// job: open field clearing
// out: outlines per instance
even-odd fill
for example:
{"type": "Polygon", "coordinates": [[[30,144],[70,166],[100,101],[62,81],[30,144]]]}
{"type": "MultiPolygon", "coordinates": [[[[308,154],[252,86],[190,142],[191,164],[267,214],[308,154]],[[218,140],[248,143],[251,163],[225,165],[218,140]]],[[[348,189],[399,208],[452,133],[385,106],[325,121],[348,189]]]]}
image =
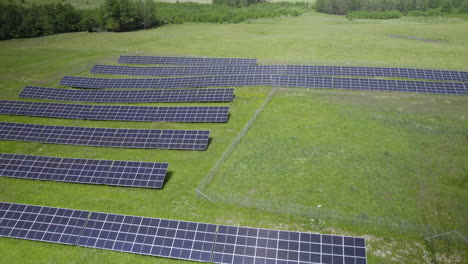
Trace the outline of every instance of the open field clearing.
{"type": "MultiPolygon", "coordinates": [[[[279,90],[207,188],[206,192],[314,206],[320,205],[323,209],[400,219],[417,224],[430,224],[448,231],[457,230],[467,235],[468,165],[468,98],[463,96],[301,89],[279,89],[279,90]]],[[[38,38],[0,41],[0,99],[19,100],[17,96],[25,85],[56,87],[63,76],[110,76],[89,74],[93,64],[115,64],[119,55],[124,54],[258,58],[261,64],[306,64],[405,67],[468,71],[468,21],[459,19],[429,19],[403,18],[385,22],[368,20],[351,22],[343,17],[313,13],[297,17],[286,17],[271,21],[257,20],[239,24],[197,24],[169,25],[149,30],[121,33],[71,33],[38,38]]],[[[0,201],[22,203],[162,218],[287,230],[363,236],[368,240],[368,263],[465,263],[467,256],[466,244],[450,247],[397,233],[369,230],[361,226],[335,226],[326,222],[318,224],[308,217],[273,213],[196,198],[195,189],[218,159],[266,99],[272,87],[242,87],[235,89],[235,100],[230,103],[188,104],[134,104],[157,106],[186,105],[230,105],[229,123],[218,124],[107,122],[24,117],[0,115],[0,121],[41,124],[120,128],[183,129],[207,129],[211,131],[211,141],[206,152],[162,150],[136,150],[0,141],[0,152],[80,158],[169,162],[169,173],[163,190],[114,187],[0,178],[0,201]]],[[[13,239],[0,238],[0,263],[191,263],[183,261],[13,239]]]]}

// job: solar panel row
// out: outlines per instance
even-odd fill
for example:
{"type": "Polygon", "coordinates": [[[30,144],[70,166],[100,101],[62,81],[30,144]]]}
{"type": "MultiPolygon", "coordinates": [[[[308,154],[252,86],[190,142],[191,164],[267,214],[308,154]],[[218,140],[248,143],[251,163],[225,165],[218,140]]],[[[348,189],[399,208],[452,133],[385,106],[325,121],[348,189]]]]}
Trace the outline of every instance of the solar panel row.
{"type": "Polygon", "coordinates": [[[217,58],[195,57],[171,57],[149,56],[120,56],[118,63],[127,64],[146,64],[169,65],[256,65],[257,61],[256,59],[232,58],[217,58]]]}
{"type": "Polygon", "coordinates": [[[183,78],[163,78],[141,79],[109,79],[97,78],[75,77],[65,77],[62,81],[61,85],[66,85],[86,88],[163,88],[190,87],[232,86],[273,85],[283,87],[299,87],[322,88],[352,89],[363,90],[396,91],[447,94],[468,94],[468,84],[464,83],[438,82],[414,81],[387,80],[375,79],[342,78],[326,77],[295,76],[279,75],[236,75],[234,76],[189,77],[183,78]]]}
{"type": "Polygon", "coordinates": [[[100,78],[78,77],[65,76],[61,81],[60,85],[78,88],[112,89],[132,88],[133,89],[161,89],[184,88],[209,87],[217,86],[221,87],[230,86],[242,86],[265,85],[271,85],[271,75],[236,75],[234,76],[220,76],[198,77],[171,78],[131,79],[116,79],[100,78]]]}
{"type": "Polygon", "coordinates": [[[92,184],[100,184],[118,186],[140,187],[151,188],[162,188],[166,175],[168,164],[164,163],[124,161],[85,159],[79,159],[41,156],[0,153],[0,176],[4,177],[66,182],[92,184]]]}
{"type": "Polygon", "coordinates": [[[129,103],[160,102],[229,102],[233,100],[234,96],[234,88],[210,89],[175,89],[153,90],[86,90],[64,89],[26,86],[19,96],[23,98],[46,99],[64,101],[91,102],[105,102],[112,103],[116,102],[129,103]]]}
{"type": "Polygon", "coordinates": [[[103,74],[123,75],[146,76],[205,76],[228,75],[244,74],[253,75],[265,75],[284,74],[286,69],[285,65],[273,65],[251,66],[223,66],[215,67],[211,66],[201,67],[158,67],[128,66],[106,65],[94,65],[90,73],[103,74]]]}
{"type": "Polygon", "coordinates": [[[387,77],[434,80],[457,81],[468,82],[468,72],[456,71],[429,70],[423,69],[397,68],[332,66],[289,65],[270,65],[248,66],[223,66],[215,67],[211,66],[203,67],[155,67],[104,65],[95,65],[92,69],[90,73],[103,74],[146,76],[206,76],[246,74],[251,75],[314,75],[337,76],[377,77],[387,77]]]}
{"type": "Polygon", "coordinates": [[[217,107],[213,106],[207,107],[155,107],[133,106],[96,105],[71,104],[16,101],[12,101],[0,100],[0,114],[28,116],[47,117],[75,119],[96,120],[131,121],[164,122],[227,122],[229,111],[229,107],[217,107]]]}
{"type": "Polygon", "coordinates": [[[391,91],[410,92],[446,94],[468,94],[468,84],[464,83],[435,82],[417,81],[386,80],[374,79],[341,78],[325,77],[288,76],[282,76],[278,75],[273,77],[276,86],[285,87],[300,87],[323,88],[348,89],[361,90],[391,91]]]}
{"type": "Polygon", "coordinates": [[[0,236],[76,245],[87,247],[121,251],[139,254],[197,261],[229,264],[248,263],[301,264],[317,263],[342,264],[366,264],[366,247],[364,238],[306,233],[233,226],[218,225],[124,215],[83,211],[48,207],[6,203],[0,203],[0,236]]]}
{"type": "Polygon", "coordinates": [[[57,126],[16,123],[0,122],[0,140],[36,142],[55,144],[78,145],[108,147],[135,148],[151,148],[166,149],[189,150],[206,150],[209,138],[209,131],[199,130],[164,130],[142,129],[124,129],[81,127],[57,126]]]}

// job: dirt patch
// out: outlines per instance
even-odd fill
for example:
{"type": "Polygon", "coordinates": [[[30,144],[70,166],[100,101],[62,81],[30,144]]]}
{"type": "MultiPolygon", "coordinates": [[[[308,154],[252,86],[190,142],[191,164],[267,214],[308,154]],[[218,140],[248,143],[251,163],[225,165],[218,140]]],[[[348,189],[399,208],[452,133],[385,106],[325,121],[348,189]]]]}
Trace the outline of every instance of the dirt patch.
{"type": "Polygon", "coordinates": [[[393,35],[389,35],[389,37],[396,38],[408,39],[412,40],[416,40],[425,42],[434,43],[442,43],[441,41],[429,39],[423,38],[412,36],[393,35]]]}

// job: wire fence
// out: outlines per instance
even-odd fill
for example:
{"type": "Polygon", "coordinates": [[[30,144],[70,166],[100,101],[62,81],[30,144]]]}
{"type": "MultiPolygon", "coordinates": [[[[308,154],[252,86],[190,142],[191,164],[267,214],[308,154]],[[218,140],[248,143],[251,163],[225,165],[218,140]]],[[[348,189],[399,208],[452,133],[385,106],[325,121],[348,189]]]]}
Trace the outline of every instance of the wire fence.
{"type": "Polygon", "coordinates": [[[316,206],[311,206],[281,201],[253,198],[248,197],[232,193],[220,193],[206,189],[203,193],[197,193],[214,203],[220,203],[244,207],[247,208],[261,210],[273,213],[292,215],[310,218],[314,222],[318,225],[323,224],[327,226],[338,224],[339,225],[346,225],[360,227],[367,230],[371,229],[401,234],[409,236],[423,237],[429,239],[443,238],[451,241],[468,242],[466,237],[460,232],[456,230],[448,232],[445,230],[436,226],[414,223],[399,219],[395,219],[378,216],[374,216],[362,213],[354,213],[320,208],[316,206]]]}
{"type": "Polygon", "coordinates": [[[198,198],[202,197],[214,203],[220,203],[256,209],[274,213],[300,216],[309,218],[319,224],[331,225],[335,224],[355,226],[367,229],[374,229],[413,236],[423,237],[429,240],[441,239],[442,240],[450,240],[450,243],[458,242],[467,243],[467,238],[460,232],[456,230],[448,232],[436,226],[414,223],[399,219],[394,219],[370,215],[363,213],[355,213],[326,209],[305,205],[273,200],[255,199],[232,193],[220,193],[210,190],[206,190],[206,188],[217,174],[225,162],[230,156],[239,143],[261,114],[276,93],[278,87],[272,87],[271,91],[265,100],[246,124],[226,150],[216,162],[199,184],[195,191],[198,198]]]}
{"type": "MultiPolygon", "coordinates": [[[[277,87],[272,87],[272,89],[267,97],[262,104],[256,111],[250,120],[246,124],[226,150],[216,162],[207,174],[202,180],[199,185],[195,190],[198,196],[204,196],[203,192],[206,187],[211,181],[216,174],[217,174],[224,163],[230,156],[241,140],[246,134],[250,128],[255,122],[260,115],[271,100],[277,91],[277,87]]],[[[210,200],[209,197],[205,196],[206,199],[210,200]]]]}

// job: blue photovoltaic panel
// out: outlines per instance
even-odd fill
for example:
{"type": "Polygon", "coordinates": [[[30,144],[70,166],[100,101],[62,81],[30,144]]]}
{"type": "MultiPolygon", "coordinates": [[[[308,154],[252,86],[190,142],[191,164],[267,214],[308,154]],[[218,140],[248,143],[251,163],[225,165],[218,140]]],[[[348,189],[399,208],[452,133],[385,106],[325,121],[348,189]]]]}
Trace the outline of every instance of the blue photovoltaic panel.
{"type": "Polygon", "coordinates": [[[0,122],[0,140],[35,142],[54,144],[79,145],[107,147],[136,148],[153,148],[166,149],[189,150],[206,150],[209,138],[209,131],[199,130],[165,130],[143,129],[124,129],[81,127],[57,126],[16,123],[0,122]]]}
{"type": "Polygon", "coordinates": [[[233,58],[217,58],[195,57],[172,57],[150,56],[120,56],[118,63],[125,64],[145,64],[168,65],[226,65],[255,65],[258,61],[255,59],[233,58]]]}
{"type": "Polygon", "coordinates": [[[337,264],[366,264],[366,255],[365,240],[362,238],[294,232],[234,226],[227,226],[219,225],[215,245],[213,252],[212,262],[229,264],[240,263],[304,264],[314,263],[337,264]]]}
{"type": "Polygon", "coordinates": [[[229,102],[233,100],[234,96],[234,88],[204,89],[172,89],[150,90],[91,90],[65,89],[38,87],[26,86],[19,96],[23,98],[46,99],[64,101],[89,102],[94,102],[99,103],[103,102],[112,103],[120,102],[125,103],[163,102],[229,102]]]}
{"type": "Polygon", "coordinates": [[[435,82],[415,81],[386,80],[376,79],[339,78],[327,77],[290,76],[278,76],[273,77],[276,86],[285,87],[300,87],[323,88],[348,89],[361,90],[389,91],[410,92],[445,94],[468,94],[468,84],[464,83],[435,82]]]}
{"type": "Polygon", "coordinates": [[[227,122],[229,113],[229,107],[219,107],[215,106],[205,107],[157,107],[135,106],[96,105],[72,104],[16,101],[0,100],[0,114],[28,116],[64,118],[73,119],[96,120],[129,121],[164,122],[227,122]]]}
{"type": "Polygon", "coordinates": [[[92,213],[85,227],[78,243],[80,246],[126,252],[146,255],[206,262],[210,261],[214,241],[216,233],[216,225],[200,223],[161,219],[103,213],[92,213]]]}
{"type": "Polygon", "coordinates": [[[405,78],[414,79],[438,80],[447,81],[457,81],[468,82],[468,72],[421,69],[401,68],[356,67],[344,66],[323,66],[301,65],[269,65],[247,66],[226,66],[188,67],[155,67],[104,65],[95,65],[91,71],[92,73],[101,74],[126,75],[143,76],[203,76],[236,75],[242,74],[253,75],[312,75],[335,76],[379,77],[405,78]]]}
{"type": "Polygon", "coordinates": [[[65,244],[74,245],[77,243],[84,225],[90,212],[84,211],[58,208],[8,203],[4,203],[0,202],[0,237],[6,237],[15,238],[65,244]]]}
{"type": "Polygon", "coordinates": [[[79,159],[55,157],[16,154],[0,153],[0,176],[4,177],[65,182],[92,184],[102,184],[120,186],[154,188],[162,188],[166,175],[168,164],[164,163],[125,161],[99,160],[91,159],[79,159]]]}
{"type": "Polygon", "coordinates": [[[103,249],[155,256],[204,262],[232,264],[247,263],[280,264],[366,264],[366,244],[363,238],[356,237],[316,234],[244,227],[217,225],[202,223],[114,214],[81,211],[47,207],[5,203],[0,203],[0,236],[20,238],[68,244],[75,244],[79,246],[103,249]]]}
{"type": "Polygon", "coordinates": [[[441,82],[413,81],[347,78],[322,77],[300,76],[276,75],[238,75],[234,76],[189,77],[185,78],[164,78],[142,79],[109,79],[97,78],[75,77],[65,77],[62,81],[62,85],[67,85],[75,87],[90,88],[165,88],[188,87],[234,86],[273,85],[283,87],[301,87],[324,88],[349,89],[366,90],[389,91],[397,91],[427,93],[448,94],[467,94],[467,83],[441,82]]]}
{"type": "Polygon", "coordinates": [[[316,75],[339,76],[375,77],[386,77],[399,78],[420,79],[432,80],[455,81],[461,81],[468,82],[468,72],[458,71],[451,71],[405,68],[393,68],[371,67],[334,66],[321,66],[299,65],[286,65],[286,69],[283,74],[288,75],[316,75]]]}
{"type": "Polygon", "coordinates": [[[241,74],[248,75],[264,75],[283,74],[286,69],[286,65],[272,65],[250,66],[229,66],[213,67],[209,66],[205,67],[156,67],[128,66],[106,65],[95,65],[91,71],[91,73],[102,74],[124,75],[145,76],[210,76],[233,75],[237,75],[241,74]]]}
{"type": "Polygon", "coordinates": [[[121,79],[95,78],[83,77],[77,77],[65,76],[60,83],[60,85],[78,88],[111,89],[161,89],[184,88],[209,87],[242,86],[265,85],[271,85],[271,75],[230,75],[228,76],[191,77],[171,78],[121,79]]]}

